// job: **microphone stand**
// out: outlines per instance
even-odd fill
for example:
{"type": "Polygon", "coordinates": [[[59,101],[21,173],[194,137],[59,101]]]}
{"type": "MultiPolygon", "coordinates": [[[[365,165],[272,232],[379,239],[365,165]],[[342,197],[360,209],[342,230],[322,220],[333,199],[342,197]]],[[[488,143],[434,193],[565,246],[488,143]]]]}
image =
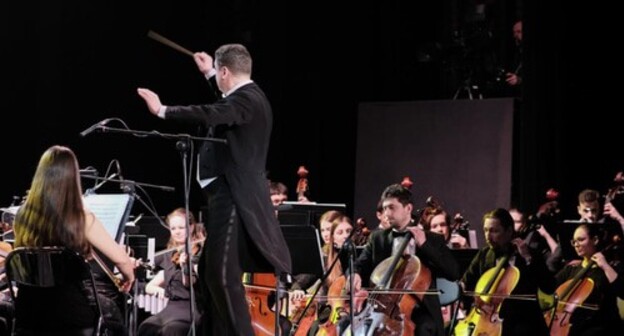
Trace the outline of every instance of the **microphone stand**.
{"type": "Polygon", "coordinates": [[[196,314],[195,309],[195,298],[193,270],[192,254],[191,243],[190,214],[189,206],[190,202],[189,198],[190,192],[190,178],[188,172],[188,152],[190,145],[190,138],[185,140],[177,140],[176,147],[181,154],[183,173],[184,197],[186,216],[186,232],[185,251],[187,258],[186,269],[182,271],[182,276],[183,278],[188,275],[188,283],[190,295],[190,312],[191,324],[189,333],[186,335],[196,335],[195,322],[195,318],[196,314]]]}
{"type": "Polygon", "coordinates": [[[93,130],[105,133],[107,132],[114,133],[120,133],[133,135],[139,137],[156,137],[168,139],[182,140],[185,139],[192,140],[209,141],[219,143],[228,144],[226,139],[210,137],[202,137],[192,136],[188,134],[181,134],[163,133],[155,130],[151,131],[147,131],[133,130],[124,128],[120,128],[105,126],[99,126],[93,130]]]}
{"type": "MultiPolygon", "coordinates": [[[[331,264],[327,269],[320,279],[321,285],[317,286],[315,290],[309,299],[309,301],[306,305],[298,318],[292,325],[289,335],[292,336],[294,335],[301,321],[310,307],[324,283],[337,263],[337,262],[344,251],[348,251],[351,252],[352,248],[347,248],[347,246],[353,246],[352,240],[355,230],[352,230],[350,234],[344,242],[342,247],[331,264]]],[[[350,255],[350,268],[349,272],[351,277],[350,280],[350,296],[351,304],[353,304],[353,265],[351,261],[353,259],[353,255],[350,255]]],[[[353,313],[351,308],[351,318],[353,318],[353,313]]]]}
{"type": "Polygon", "coordinates": [[[218,143],[227,144],[227,140],[218,138],[208,137],[197,137],[186,134],[177,134],[163,133],[156,131],[141,131],[124,128],[115,128],[102,125],[98,125],[93,131],[109,132],[114,133],[130,134],[139,137],[158,137],[168,139],[173,139],[178,140],[175,147],[182,153],[181,157],[183,169],[184,196],[185,208],[187,212],[186,221],[186,229],[187,235],[185,245],[185,252],[189,258],[187,263],[189,275],[190,309],[190,315],[191,327],[188,333],[193,336],[196,334],[195,325],[195,296],[193,282],[191,255],[191,234],[189,216],[189,201],[190,189],[189,178],[187,170],[188,162],[188,157],[187,153],[192,140],[209,141],[218,143]]]}
{"type": "MultiPolygon", "coordinates": [[[[344,241],[348,245],[343,245],[343,249],[347,248],[349,255],[349,289],[350,287],[349,294],[350,305],[349,314],[349,328],[353,329],[352,327],[354,319],[354,274],[355,252],[355,245],[351,239],[344,241]]],[[[353,334],[353,330],[351,330],[351,334],[353,334]]]]}

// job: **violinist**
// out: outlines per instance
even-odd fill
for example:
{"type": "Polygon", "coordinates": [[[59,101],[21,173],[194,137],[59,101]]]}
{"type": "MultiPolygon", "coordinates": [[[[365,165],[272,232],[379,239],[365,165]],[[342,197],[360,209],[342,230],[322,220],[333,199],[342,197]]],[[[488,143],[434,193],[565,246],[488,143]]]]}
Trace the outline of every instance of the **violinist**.
{"type": "MultiPolygon", "coordinates": [[[[56,145],[48,148],[41,156],[26,200],[17,213],[14,221],[15,247],[65,246],[79,253],[86,258],[93,258],[93,252],[96,247],[103,255],[113,262],[123,275],[120,290],[127,294],[135,279],[134,270],[136,263],[106,231],[103,224],[83,203],[77,158],[70,148],[56,145]]],[[[16,305],[16,329],[22,325],[32,329],[44,332],[61,332],[71,326],[78,328],[92,328],[96,315],[89,305],[85,307],[84,293],[68,288],[54,288],[44,293],[47,298],[61,297],[62,300],[49,300],[51,304],[41,306],[42,292],[22,286],[19,290],[19,298],[22,303],[16,305]]],[[[107,334],[114,335],[123,335],[127,333],[122,315],[117,306],[98,292],[107,334]]]]}
{"type": "Polygon", "coordinates": [[[549,294],[554,288],[554,281],[553,276],[548,270],[541,254],[531,251],[522,237],[516,237],[514,233],[514,222],[509,212],[501,207],[484,214],[483,225],[487,246],[478,251],[462,278],[462,285],[466,291],[475,291],[478,283],[491,283],[489,279],[484,278],[493,273],[485,272],[498,269],[501,265],[500,271],[504,273],[514,271],[516,284],[499,283],[491,287],[505,288],[507,291],[500,291],[495,288],[490,288],[488,294],[494,294],[498,296],[479,296],[475,293],[475,304],[469,316],[459,324],[466,322],[469,326],[472,321],[467,321],[473,311],[484,317],[478,322],[487,324],[493,314],[497,313],[502,320],[502,325],[493,326],[502,329],[502,335],[548,335],[548,330],[540,307],[536,298],[538,287],[549,294]],[[526,300],[519,299],[524,295],[530,299],[526,300]],[[505,265],[499,263],[506,260],[505,265]]]}
{"type": "MultiPolygon", "coordinates": [[[[399,184],[394,184],[387,187],[383,192],[381,196],[383,211],[391,227],[383,230],[375,230],[371,235],[368,242],[355,262],[353,282],[357,297],[364,286],[369,286],[369,278],[378,265],[397,253],[413,255],[418,256],[423,268],[428,268],[431,273],[430,278],[442,277],[452,281],[458,280],[460,273],[459,265],[446,245],[443,237],[437,234],[425,231],[416,227],[412,215],[414,209],[412,195],[409,189],[399,184]],[[404,237],[410,238],[410,242],[404,251],[397,251],[404,241],[404,237]]],[[[408,318],[415,324],[415,335],[444,335],[444,327],[439,298],[434,295],[424,295],[417,302],[408,318]]],[[[435,281],[432,281],[425,290],[435,289],[435,281]]]]}
{"type": "Polygon", "coordinates": [[[465,248],[469,248],[468,240],[462,235],[451,232],[450,226],[452,221],[451,217],[445,210],[440,207],[436,207],[432,208],[427,208],[423,213],[423,226],[426,231],[430,231],[439,234],[443,236],[449,248],[453,249],[455,248],[460,249],[465,248]]]}
{"type": "MultiPolygon", "coordinates": [[[[614,267],[607,261],[604,254],[600,252],[605,245],[599,230],[599,226],[583,224],[576,228],[571,242],[578,256],[583,259],[580,263],[576,262],[569,263],[555,275],[557,285],[561,287],[566,281],[572,279],[585,268],[589,267],[583,276],[593,280],[593,288],[585,289],[588,293],[576,293],[587,297],[583,301],[581,306],[575,307],[569,320],[570,324],[569,335],[605,335],[610,334],[617,329],[620,322],[616,300],[617,293],[621,287],[624,280],[617,274],[622,274],[621,264],[614,267]],[[596,306],[598,310],[589,307],[596,306]]],[[[574,299],[565,297],[560,300],[572,301],[574,299]]]]}
{"type": "MultiPolygon", "coordinates": [[[[190,259],[184,251],[187,236],[186,221],[187,211],[183,208],[177,208],[167,215],[165,220],[169,227],[170,233],[170,239],[167,246],[171,251],[156,257],[155,265],[159,270],[154,277],[145,287],[146,294],[169,299],[165,308],[157,314],[149,317],[140,324],[138,330],[138,336],[159,335],[184,336],[188,334],[191,324],[190,288],[191,279],[196,280],[197,265],[193,265],[194,270],[192,276],[188,274],[188,268],[187,263],[200,254],[200,244],[205,237],[196,224],[195,218],[191,212],[188,212],[190,228],[192,232],[191,238],[193,255],[190,259]]],[[[199,323],[198,309],[195,310],[194,322],[199,323]]]]}

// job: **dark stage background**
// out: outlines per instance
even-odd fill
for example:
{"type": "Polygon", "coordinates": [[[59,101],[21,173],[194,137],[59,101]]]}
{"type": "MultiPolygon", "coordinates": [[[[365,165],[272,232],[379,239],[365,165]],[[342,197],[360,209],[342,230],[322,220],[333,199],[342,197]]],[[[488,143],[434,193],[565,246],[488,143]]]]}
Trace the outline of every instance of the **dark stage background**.
{"type": "MultiPolygon", "coordinates": [[[[621,81],[621,55],[615,52],[621,34],[607,7],[556,1],[444,1],[424,2],[402,1],[363,1],[345,10],[328,1],[278,5],[249,1],[149,1],[49,2],[35,3],[6,1],[1,5],[2,69],[2,179],[0,185],[0,206],[25,193],[41,153],[52,144],[68,145],[76,151],[82,166],[93,166],[103,172],[111,160],[118,159],[125,178],[140,182],[176,187],[175,193],[146,188],[145,200],[153,202],[161,216],[183,203],[181,162],[173,141],[155,138],[137,138],[121,134],[94,134],[81,138],[78,133],[104,118],[119,117],[132,129],[178,133],[190,131],[152,117],[136,93],[137,86],[155,89],[165,104],[203,103],[207,86],[191,58],[147,38],[147,31],[153,30],[192,50],[212,52],[224,42],[243,42],[254,55],[254,79],[264,88],[274,107],[274,129],[267,168],[270,178],[287,184],[294,199],[299,165],[309,168],[310,198],[319,202],[348,204],[348,213],[356,218],[374,213],[353,213],[354,193],[355,187],[356,139],[367,135],[356,134],[358,106],[362,103],[449,100],[466,81],[489,81],[494,70],[508,60],[512,49],[511,25],[519,15],[525,18],[525,88],[522,107],[516,114],[510,198],[532,212],[542,201],[547,188],[560,189],[564,213],[572,217],[577,193],[587,186],[605,192],[616,172],[624,168],[620,125],[614,121],[620,112],[622,86],[605,84],[621,81]]],[[[194,183],[190,204],[196,210],[202,202],[194,183]]],[[[391,130],[397,125],[390,118],[378,126],[391,130]]],[[[482,180],[481,172],[474,169],[466,179],[482,180]]],[[[437,157],[448,156],[451,148],[433,154],[437,157]]],[[[403,158],[397,157],[386,162],[389,167],[403,158]]],[[[138,202],[133,212],[146,212],[138,202]]],[[[480,218],[466,218],[476,226],[480,218]]],[[[486,99],[496,94],[485,91],[486,99]]],[[[484,164],[483,172],[493,168],[484,164]]]]}

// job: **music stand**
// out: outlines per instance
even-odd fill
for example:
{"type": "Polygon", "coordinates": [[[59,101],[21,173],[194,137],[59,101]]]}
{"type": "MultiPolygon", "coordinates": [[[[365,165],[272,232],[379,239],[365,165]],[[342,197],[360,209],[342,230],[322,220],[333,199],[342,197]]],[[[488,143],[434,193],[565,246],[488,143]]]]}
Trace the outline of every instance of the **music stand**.
{"type": "Polygon", "coordinates": [[[282,225],[281,228],[283,235],[289,249],[291,257],[293,258],[292,262],[293,266],[292,271],[293,274],[313,274],[320,277],[324,274],[324,260],[318,230],[313,226],[286,225],[282,225]]]}
{"type": "Polygon", "coordinates": [[[346,205],[339,203],[312,203],[290,202],[287,201],[281,204],[277,207],[278,215],[278,222],[282,225],[303,225],[318,226],[320,218],[324,213],[330,210],[335,210],[345,214],[346,209],[346,205]]]}
{"type": "Polygon", "coordinates": [[[85,204],[103,224],[106,230],[115,241],[120,243],[124,232],[125,224],[127,223],[134,200],[134,196],[129,194],[124,193],[122,194],[86,194],[83,199],[85,204]]]}

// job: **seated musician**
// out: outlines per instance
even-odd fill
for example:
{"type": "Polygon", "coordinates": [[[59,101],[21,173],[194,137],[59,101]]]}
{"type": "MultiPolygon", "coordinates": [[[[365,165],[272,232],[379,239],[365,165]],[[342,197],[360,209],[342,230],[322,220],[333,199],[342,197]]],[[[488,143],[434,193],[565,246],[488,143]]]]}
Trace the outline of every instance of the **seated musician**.
{"type": "Polygon", "coordinates": [[[423,227],[426,231],[430,231],[434,233],[441,234],[444,238],[449,248],[469,248],[469,244],[467,239],[458,233],[451,232],[450,226],[452,222],[451,216],[441,207],[433,207],[431,208],[427,208],[423,213],[423,227]]]}
{"type": "Polygon", "coordinates": [[[0,317],[0,336],[7,336],[11,335],[12,327],[12,322],[14,315],[14,305],[11,298],[5,272],[5,257],[12,249],[12,245],[4,241],[0,241],[0,317]]]}
{"type": "MultiPolygon", "coordinates": [[[[321,303],[318,313],[318,319],[310,328],[309,335],[316,335],[318,331],[322,329],[327,330],[335,329],[339,333],[345,330],[349,323],[344,301],[338,299],[339,293],[345,291],[344,282],[345,284],[344,272],[348,266],[349,254],[341,251],[344,243],[351,233],[353,229],[353,225],[351,219],[343,214],[338,212],[338,214],[333,216],[328,243],[324,245],[323,251],[327,258],[324,266],[328,268],[336,261],[334,265],[318,292],[317,297],[321,303]],[[332,313],[337,314],[332,322],[332,313]],[[341,278],[341,282],[336,281],[341,278]]],[[[304,292],[300,288],[301,284],[296,281],[290,289],[294,289],[291,296],[295,304],[300,300],[306,301],[304,292]]],[[[308,281],[304,286],[309,286],[312,281],[308,281]]]]}
{"type": "MultiPolygon", "coordinates": [[[[445,242],[443,237],[435,233],[427,232],[414,226],[414,222],[412,218],[413,204],[411,192],[405,187],[398,184],[394,184],[387,187],[381,195],[384,213],[391,227],[383,230],[375,230],[371,235],[361,254],[357,259],[354,266],[355,275],[353,281],[356,297],[364,285],[369,285],[368,280],[372,272],[381,262],[398,253],[407,253],[418,257],[422,266],[428,268],[431,273],[430,285],[423,290],[435,290],[435,278],[440,276],[454,282],[460,275],[459,266],[445,242]],[[402,236],[410,237],[411,241],[405,251],[396,251],[403,241],[402,236]]],[[[422,295],[422,299],[413,309],[410,317],[415,325],[415,335],[444,335],[444,328],[439,298],[434,295],[422,295]]],[[[362,326],[353,326],[357,328],[362,326]]]]}
{"type": "MultiPolygon", "coordinates": [[[[167,215],[166,219],[171,235],[167,246],[170,251],[157,257],[154,264],[159,270],[154,277],[145,287],[146,294],[154,295],[161,299],[168,298],[167,306],[157,314],[149,317],[140,324],[138,330],[138,336],[159,335],[184,336],[188,334],[191,326],[191,321],[199,322],[199,314],[197,308],[193,321],[191,318],[190,286],[191,282],[187,263],[193,259],[188,257],[184,250],[187,236],[186,219],[187,211],[183,208],[177,208],[167,215]]],[[[198,229],[193,214],[189,213],[189,222],[192,233],[191,242],[194,247],[191,251],[194,255],[199,255],[199,245],[205,237],[198,229]]],[[[193,280],[196,280],[196,274],[197,265],[193,264],[193,280]]]]}
{"type": "MultiPolygon", "coordinates": [[[[617,293],[620,289],[624,280],[619,274],[622,274],[622,264],[611,265],[607,260],[601,250],[606,247],[601,239],[602,235],[598,226],[583,224],[576,228],[571,242],[578,256],[582,259],[581,263],[573,262],[568,264],[555,275],[556,283],[559,287],[558,293],[571,283],[566,281],[572,279],[583,269],[587,270],[585,276],[593,281],[593,290],[582,289],[585,293],[579,292],[572,295],[587,296],[580,306],[574,308],[570,321],[571,325],[570,335],[605,335],[610,334],[617,329],[620,322],[616,301],[617,293]],[[592,305],[598,309],[591,309],[592,305]]],[[[570,298],[560,297],[560,300],[570,301],[570,298]]],[[[613,252],[613,248],[608,248],[609,252],[613,252]]]]}
{"type": "MultiPolygon", "coordinates": [[[[532,253],[523,239],[514,235],[514,220],[506,209],[499,208],[484,214],[483,228],[487,245],[476,254],[462,278],[462,285],[467,292],[474,291],[478,283],[489,282],[483,275],[487,271],[495,268],[500,260],[509,257],[504,269],[509,269],[512,265],[519,270],[519,278],[517,284],[511,287],[510,293],[505,293],[500,296],[475,296],[475,305],[471,312],[475,311],[490,314],[496,313],[496,308],[500,307],[499,315],[502,319],[502,335],[548,335],[548,330],[536,296],[538,287],[545,292],[550,293],[554,290],[554,278],[547,268],[541,253],[532,253]],[[527,295],[530,300],[522,300],[520,295],[527,295]],[[484,301],[482,297],[491,299],[484,301]],[[503,297],[508,294],[507,298],[503,297]]],[[[467,319],[461,322],[469,325],[472,321],[466,321],[471,317],[469,312],[467,319]]],[[[494,287],[489,294],[498,293],[494,287]]],[[[490,320],[484,316],[483,321],[490,320]]],[[[459,325],[455,329],[457,334],[459,325]]],[[[503,283],[498,285],[503,288],[503,283]]]]}
{"type": "MultiPolygon", "coordinates": [[[[40,159],[26,200],[17,213],[13,224],[15,235],[15,247],[31,247],[64,246],[75,251],[88,259],[93,258],[93,252],[95,247],[118,268],[123,275],[119,290],[128,293],[135,279],[134,270],[136,261],[127,255],[123,248],[112,239],[98,218],[83,203],[79,174],[78,162],[72,150],[63,146],[52,146],[45,151],[40,159]]],[[[37,331],[55,331],[62,332],[68,329],[83,329],[92,328],[98,317],[93,309],[85,308],[84,293],[76,291],[71,288],[56,288],[42,292],[32,288],[24,287],[19,289],[19,298],[16,302],[16,328],[24,328],[37,331]],[[46,305],[40,304],[45,296],[46,305]],[[73,308],[68,312],[67,307],[73,308]]],[[[120,312],[108,310],[102,306],[102,312],[107,332],[114,330],[116,334],[124,334],[128,331],[119,328],[124,325],[120,312]]],[[[108,301],[100,297],[101,304],[108,301]]]]}
{"type": "MultiPolygon", "coordinates": [[[[534,225],[535,230],[526,235],[525,241],[529,248],[531,250],[535,253],[540,253],[545,261],[549,270],[554,274],[563,266],[560,265],[561,257],[561,251],[558,243],[547,230],[543,220],[538,225],[534,225]]],[[[514,230],[517,232],[523,232],[531,229],[533,223],[530,223],[523,211],[516,207],[512,207],[508,210],[514,221],[514,230]]],[[[540,209],[536,217],[539,218],[543,210],[540,209]]]]}

